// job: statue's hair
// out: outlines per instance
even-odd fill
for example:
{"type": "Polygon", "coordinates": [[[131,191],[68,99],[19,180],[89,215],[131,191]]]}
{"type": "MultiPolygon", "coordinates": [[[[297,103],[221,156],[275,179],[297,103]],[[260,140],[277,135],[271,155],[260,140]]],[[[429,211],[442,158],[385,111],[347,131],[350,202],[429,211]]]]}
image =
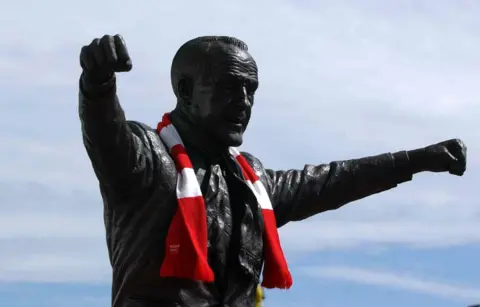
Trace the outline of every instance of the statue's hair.
{"type": "Polygon", "coordinates": [[[183,77],[193,77],[202,70],[210,59],[208,57],[211,53],[213,47],[229,47],[233,46],[238,48],[243,51],[248,51],[248,47],[246,43],[234,37],[222,36],[203,36],[192,39],[181,46],[173,58],[171,69],[171,82],[175,94],[178,98],[178,81],[183,77]]]}

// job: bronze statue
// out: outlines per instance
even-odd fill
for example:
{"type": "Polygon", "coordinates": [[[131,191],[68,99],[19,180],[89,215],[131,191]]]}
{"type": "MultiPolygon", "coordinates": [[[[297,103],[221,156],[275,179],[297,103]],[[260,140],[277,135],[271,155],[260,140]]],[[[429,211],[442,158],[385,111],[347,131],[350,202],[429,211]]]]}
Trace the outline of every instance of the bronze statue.
{"type": "Polygon", "coordinates": [[[257,287],[264,263],[262,283],[266,288],[289,288],[292,281],[278,238],[277,228],[291,221],[300,221],[321,212],[336,209],[352,201],[393,188],[420,172],[447,172],[461,177],[466,169],[466,147],[459,139],[450,140],[418,149],[318,165],[307,165],[301,170],[278,171],[265,168],[259,160],[249,153],[240,153],[234,148],[242,144],[244,132],[249,122],[258,83],[257,66],[245,43],[235,38],[220,36],[199,37],[184,44],[174,57],[171,72],[172,85],[177,101],[175,109],[164,115],[156,130],[139,122],[127,121],[116,94],[116,73],[131,71],[132,63],[122,36],[106,35],[81,49],[80,61],[83,72],[80,79],[79,109],[84,143],[100,185],[104,206],[108,250],[113,271],[112,307],[153,306],[253,306],[257,287]]]}

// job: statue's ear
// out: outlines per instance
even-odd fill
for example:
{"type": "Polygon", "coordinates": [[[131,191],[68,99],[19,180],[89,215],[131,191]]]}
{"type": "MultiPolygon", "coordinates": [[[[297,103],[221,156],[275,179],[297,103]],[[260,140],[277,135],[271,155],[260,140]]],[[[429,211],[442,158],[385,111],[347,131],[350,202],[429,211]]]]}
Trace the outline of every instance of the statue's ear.
{"type": "Polygon", "coordinates": [[[191,78],[184,76],[182,76],[178,81],[177,86],[177,90],[180,100],[186,104],[189,105],[191,104],[193,92],[193,82],[191,78]]]}

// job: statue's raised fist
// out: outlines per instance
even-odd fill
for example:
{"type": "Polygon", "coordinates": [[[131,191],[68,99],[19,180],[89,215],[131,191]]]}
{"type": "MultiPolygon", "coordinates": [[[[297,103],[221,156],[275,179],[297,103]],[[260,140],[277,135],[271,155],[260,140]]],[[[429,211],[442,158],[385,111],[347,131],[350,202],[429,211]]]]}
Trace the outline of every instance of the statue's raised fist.
{"type": "Polygon", "coordinates": [[[110,36],[112,35],[106,35],[101,38],[95,38],[90,44],[83,47],[80,53],[80,64],[84,72],[85,73],[93,77],[101,78],[105,76],[109,76],[115,72],[126,72],[132,70],[132,63],[124,40],[121,35],[110,36]]]}
{"type": "Polygon", "coordinates": [[[459,176],[462,176],[466,170],[467,156],[467,148],[463,142],[459,139],[452,139],[450,140],[444,141],[437,144],[431,145],[425,148],[426,152],[426,157],[425,162],[427,166],[427,170],[435,172],[443,172],[447,171],[451,174],[459,176]]]}

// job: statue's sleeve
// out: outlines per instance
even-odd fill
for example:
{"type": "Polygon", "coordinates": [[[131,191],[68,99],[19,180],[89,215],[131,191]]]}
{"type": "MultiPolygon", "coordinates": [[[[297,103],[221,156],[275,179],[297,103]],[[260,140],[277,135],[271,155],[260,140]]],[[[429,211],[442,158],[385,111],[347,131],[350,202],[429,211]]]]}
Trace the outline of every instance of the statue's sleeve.
{"type": "Polygon", "coordinates": [[[136,123],[127,121],[117,95],[115,76],[103,85],[94,89],[84,90],[81,80],[79,94],[79,112],[84,146],[90,159],[95,173],[101,185],[120,191],[126,192],[134,188],[139,188],[148,186],[151,179],[152,170],[151,165],[152,156],[151,147],[142,127],[136,123]]]}
{"type": "Polygon", "coordinates": [[[403,151],[393,154],[388,153],[365,158],[342,161],[337,161],[326,164],[316,165],[307,165],[301,170],[278,170],[264,169],[259,160],[248,154],[244,154],[267,187],[275,213],[278,228],[291,221],[299,221],[325,211],[336,209],[348,203],[395,187],[400,183],[411,180],[412,174],[409,168],[408,154],[403,151]]]}

